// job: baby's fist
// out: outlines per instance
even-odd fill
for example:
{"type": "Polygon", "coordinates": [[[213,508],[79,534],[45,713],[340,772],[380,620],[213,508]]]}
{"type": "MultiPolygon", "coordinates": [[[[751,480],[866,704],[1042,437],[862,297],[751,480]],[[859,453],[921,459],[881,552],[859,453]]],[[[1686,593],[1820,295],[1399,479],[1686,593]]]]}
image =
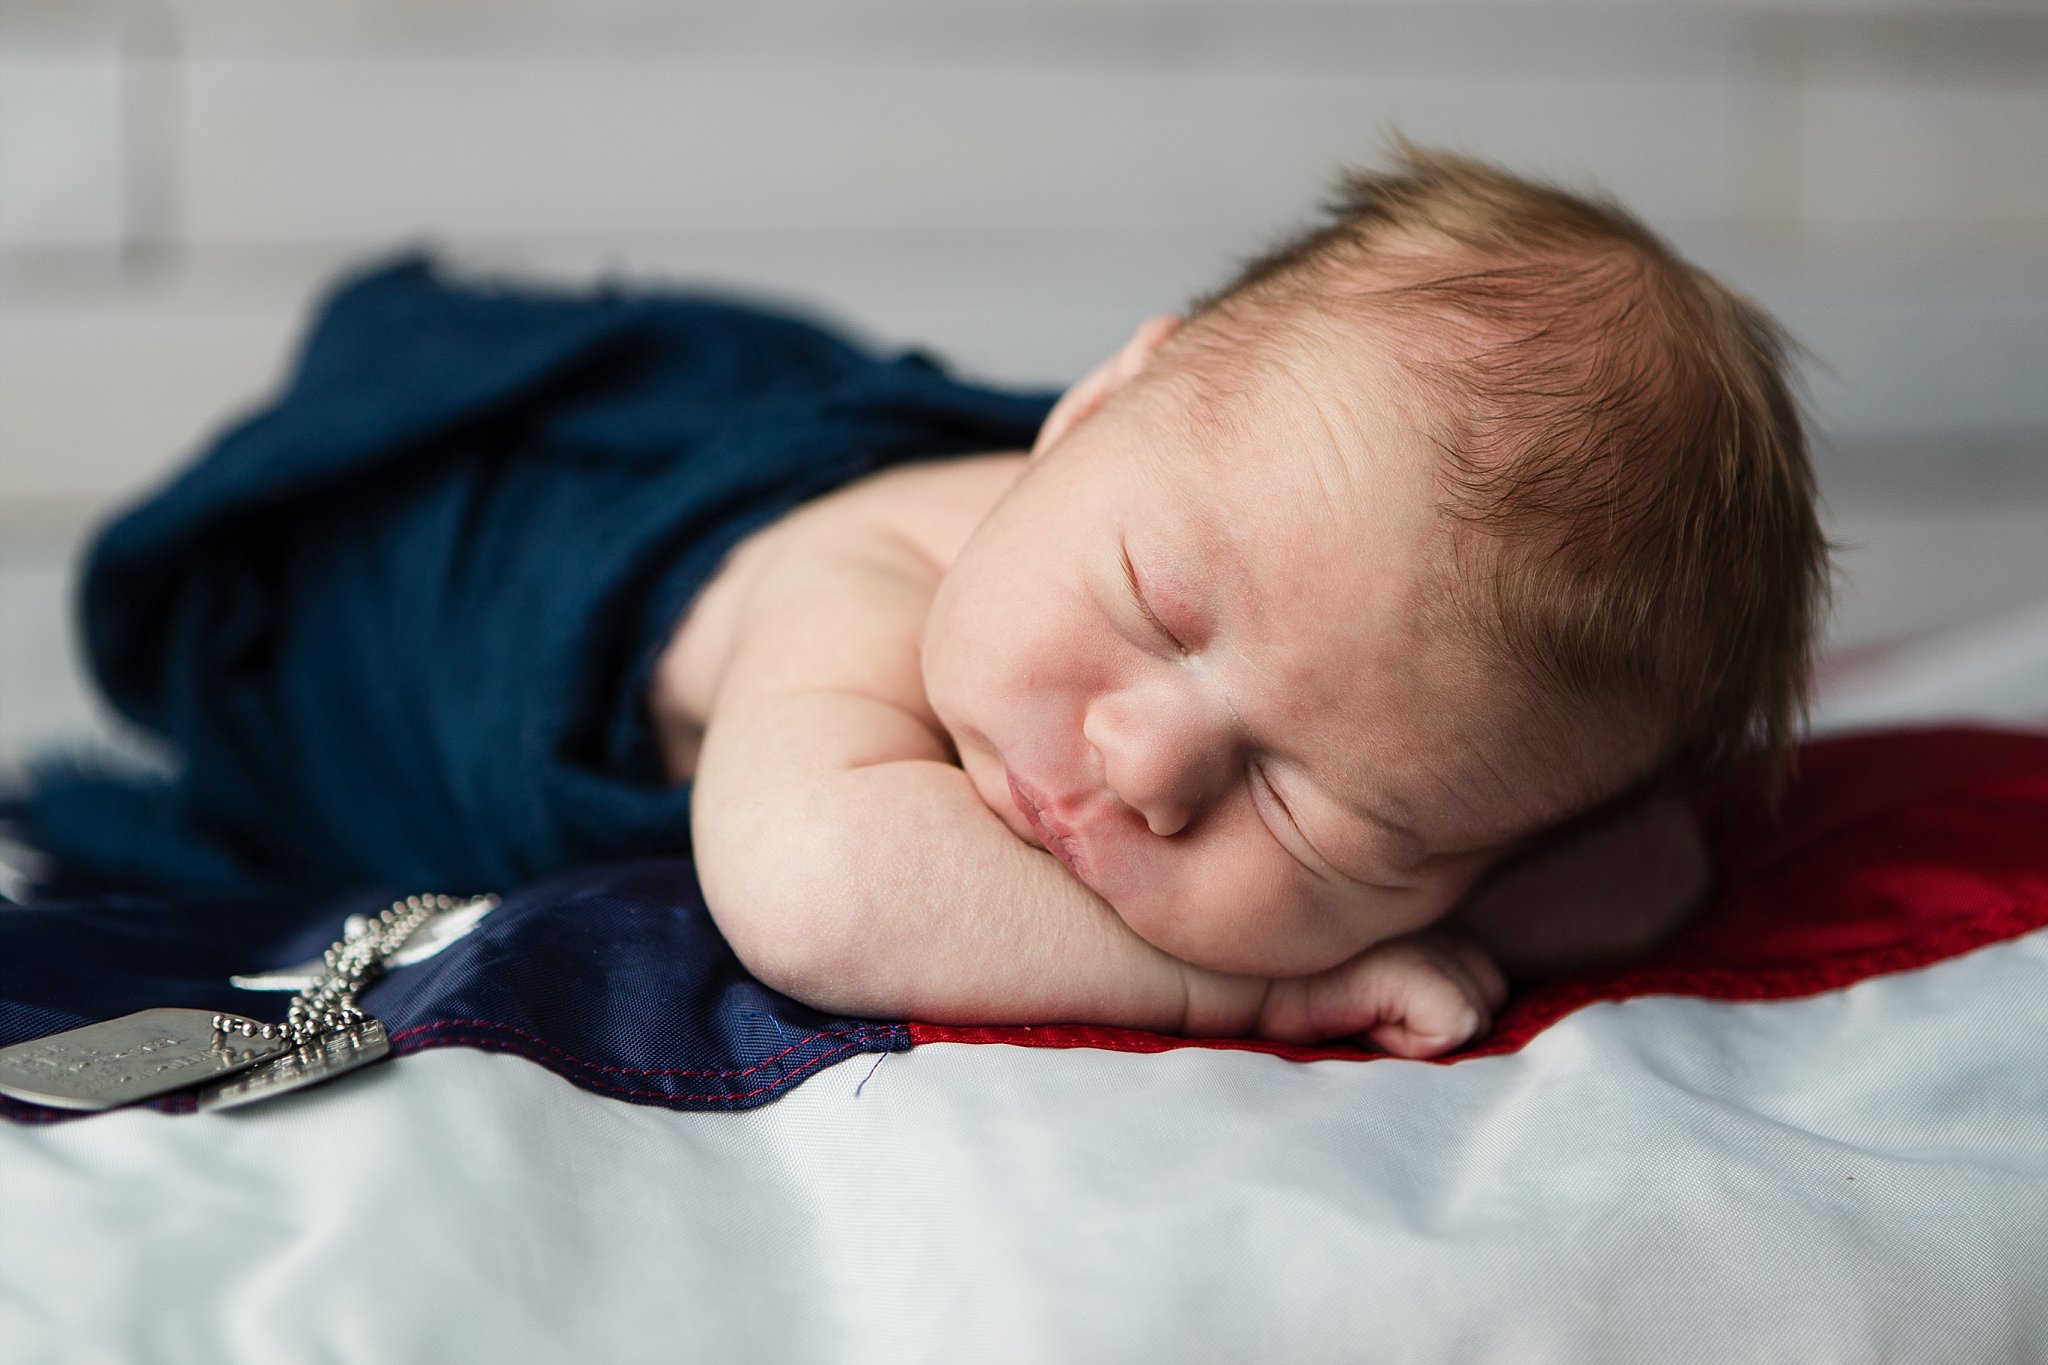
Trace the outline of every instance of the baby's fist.
{"type": "Polygon", "coordinates": [[[1505,977],[1487,954],[1471,941],[1441,932],[1425,931],[1378,943],[1348,961],[1315,976],[1275,981],[1260,1020],[1258,1034],[1279,1041],[1306,1042],[1362,1035],[1387,1053],[1408,1058],[1436,1057],[1485,1036],[1509,993],[1505,977]]]}

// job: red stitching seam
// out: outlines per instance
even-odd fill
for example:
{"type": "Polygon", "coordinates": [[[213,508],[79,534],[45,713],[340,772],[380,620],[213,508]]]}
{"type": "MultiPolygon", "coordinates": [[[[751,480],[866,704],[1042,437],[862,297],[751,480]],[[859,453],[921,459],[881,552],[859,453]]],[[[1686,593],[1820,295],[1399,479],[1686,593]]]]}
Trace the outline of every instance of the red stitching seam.
{"type": "MultiPolygon", "coordinates": [[[[901,1026],[861,1026],[848,1033],[841,1030],[822,1030],[758,1065],[736,1071],[645,1070],[601,1065],[581,1059],[517,1027],[480,1020],[449,1020],[414,1027],[393,1037],[393,1047],[403,1056],[431,1048],[460,1045],[517,1055],[555,1071],[545,1056],[490,1036],[439,1037],[399,1050],[397,1043],[450,1027],[477,1027],[527,1038],[556,1056],[591,1071],[628,1074],[721,1077],[748,1075],[810,1042],[825,1038],[845,1038],[844,1044],[810,1059],[769,1084],[749,1091],[678,1094],[656,1090],[636,1090],[565,1074],[573,1084],[625,1097],[652,1098],[675,1102],[745,1100],[786,1086],[826,1063],[863,1050],[863,1045],[878,1037],[891,1038],[901,1026]]],[[[12,1122],[37,1125],[55,1124],[91,1116],[89,1111],[69,1111],[50,1106],[33,1105],[0,1095],[0,1116],[12,1122]]],[[[189,1095],[177,1094],[144,1101],[142,1105],[171,1115],[196,1112],[196,1100],[189,1095]]]]}
{"type": "Polygon", "coordinates": [[[112,1112],[131,1108],[148,1109],[167,1114],[185,1114],[197,1112],[197,1100],[189,1093],[157,1096],[118,1107],[113,1111],[67,1109],[55,1106],[47,1106],[0,1096],[0,1118],[26,1125],[49,1125],[93,1117],[102,1112],[112,1112]]]}
{"type": "MultiPolygon", "coordinates": [[[[775,1082],[743,1092],[716,1092],[681,1094],[660,1090],[632,1089],[574,1076],[563,1077],[582,1088],[601,1091],[620,1097],[653,1099],[671,1103],[710,1101],[739,1101],[786,1088],[807,1073],[839,1058],[862,1051],[858,1041],[851,1042],[819,1055],[788,1072],[775,1082]]],[[[520,1056],[553,1071],[547,1059],[526,1048],[489,1035],[432,1038],[406,1051],[410,1053],[437,1047],[463,1046],[520,1056]]]]}
{"type": "Polygon", "coordinates": [[[561,1049],[544,1038],[518,1027],[482,1019],[450,1019],[419,1025],[395,1035],[390,1040],[393,1046],[424,1034],[450,1029],[479,1029],[510,1034],[545,1049],[554,1055],[579,1067],[605,1074],[643,1076],[682,1076],[712,1078],[743,1077],[770,1066],[818,1039],[845,1038],[863,1042],[878,1030],[862,1025],[849,1032],[842,1028],[822,1030],[806,1037],[752,1066],[736,1070],[645,1069],[594,1063],[561,1049]]]}
{"type": "Polygon", "coordinates": [[[28,1125],[49,1125],[90,1116],[92,1111],[67,1111],[51,1106],[35,1105],[0,1095],[0,1116],[12,1122],[28,1125]]]}

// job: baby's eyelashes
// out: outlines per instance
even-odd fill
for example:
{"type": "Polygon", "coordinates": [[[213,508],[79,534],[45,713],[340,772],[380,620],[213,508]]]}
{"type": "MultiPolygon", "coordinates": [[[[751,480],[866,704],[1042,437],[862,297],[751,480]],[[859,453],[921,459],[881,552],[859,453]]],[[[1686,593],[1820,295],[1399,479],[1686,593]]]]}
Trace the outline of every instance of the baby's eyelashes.
{"type": "Polygon", "coordinates": [[[1146,597],[1128,549],[1121,550],[1121,562],[1131,598],[1137,610],[1153,633],[1176,652],[1184,655],[1190,652],[1188,647],[1158,616],[1146,597]]]}
{"type": "Polygon", "coordinates": [[[1247,764],[1247,783],[1257,819],[1261,820],[1271,836],[1297,864],[1320,880],[1331,881],[1339,879],[1334,869],[1307,838],[1285,799],[1257,762],[1247,764]]]}
{"type": "Polygon", "coordinates": [[[1363,844],[1347,837],[1344,852],[1334,857],[1308,833],[1280,788],[1254,763],[1248,768],[1254,803],[1272,835],[1297,862],[1318,880],[1379,893],[1403,893],[1415,890],[1435,858],[1412,832],[1374,824],[1363,844]]]}
{"type": "Polygon", "coordinates": [[[1147,622],[1163,641],[1177,652],[1184,655],[1189,652],[1188,646],[1169,628],[1164,625],[1146,602],[1141,598],[1138,605],[1147,622]]]}

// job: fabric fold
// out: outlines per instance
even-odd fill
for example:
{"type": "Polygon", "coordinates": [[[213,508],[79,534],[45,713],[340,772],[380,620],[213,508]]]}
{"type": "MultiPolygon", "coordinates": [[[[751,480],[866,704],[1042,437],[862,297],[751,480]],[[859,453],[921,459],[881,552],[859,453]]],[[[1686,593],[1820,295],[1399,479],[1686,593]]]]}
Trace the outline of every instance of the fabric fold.
{"type": "Polygon", "coordinates": [[[42,765],[30,796],[30,836],[62,864],[114,885],[205,893],[338,889],[369,884],[511,887],[590,862],[688,852],[688,787],[664,785],[642,699],[657,654],[697,591],[737,541],[801,503],[896,462],[1028,446],[1053,397],[963,385],[917,352],[884,359],[806,320],[705,295],[636,291],[558,291],[449,282],[428,258],[411,255],[345,280],[322,305],[283,393],[97,538],[85,568],[80,608],[92,672],[119,712],[168,744],[177,765],[169,780],[42,765]]]}

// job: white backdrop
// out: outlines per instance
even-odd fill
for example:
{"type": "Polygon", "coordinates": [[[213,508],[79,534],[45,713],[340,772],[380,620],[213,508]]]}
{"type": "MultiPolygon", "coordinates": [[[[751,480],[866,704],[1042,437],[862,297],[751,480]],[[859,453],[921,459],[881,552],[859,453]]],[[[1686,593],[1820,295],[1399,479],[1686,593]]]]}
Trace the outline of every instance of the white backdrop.
{"type": "Polygon", "coordinates": [[[1063,383],[1150,313],[1175,308],[1313,205],[1334,165],[1372,156],[1389,126],[1622,197],[1688,251],[1776,309],[1815,353],[1809,373],[1829,515],[1845,571],[1834,639],[1857,645],[2048,600],[2048,13],[2032,0],[1261,0],[918,0],[600,1],[354,0],[308,8],[244,0],[0,0],[0,776],[31,748],[95,725],[68,643],[68,563],[84,527],[173,465],[275,380],[313,294],[342,266],[403,242],[431,242],[475,264],[588,281],[602,276],[719,282],[823,307],[887,343],[922,343],[991,379],[1063,383]]]}

